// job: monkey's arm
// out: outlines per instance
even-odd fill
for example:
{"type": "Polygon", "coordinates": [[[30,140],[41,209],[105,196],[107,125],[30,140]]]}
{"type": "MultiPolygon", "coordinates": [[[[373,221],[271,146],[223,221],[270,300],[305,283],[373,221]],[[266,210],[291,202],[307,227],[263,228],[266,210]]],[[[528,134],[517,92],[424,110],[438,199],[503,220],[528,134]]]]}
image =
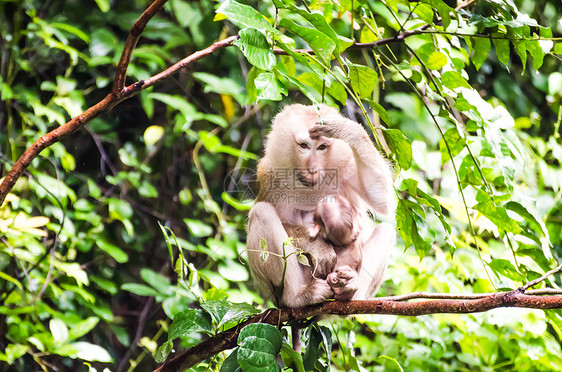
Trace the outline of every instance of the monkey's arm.
{"type": "MultiPolygon", "coordinates": [[[[311,138],[317,138],[321,136],[342,140],[348,144],[352,149],[357,167],[357,178],[359,182],[359,193],[371,207],[377,212],[386,215],[393,215],[396,207],[395,193],[394,192],[391,168],[388,162],[379,152],[374,146],[367,133],[361,125],[346,118],[341,117],[336,119],[326,119],[322,125],[317,125],[311,128],[309,132],[311,138]]],[[[355,182],[350,182],[351,187],[356,187],[355,182]]]]}

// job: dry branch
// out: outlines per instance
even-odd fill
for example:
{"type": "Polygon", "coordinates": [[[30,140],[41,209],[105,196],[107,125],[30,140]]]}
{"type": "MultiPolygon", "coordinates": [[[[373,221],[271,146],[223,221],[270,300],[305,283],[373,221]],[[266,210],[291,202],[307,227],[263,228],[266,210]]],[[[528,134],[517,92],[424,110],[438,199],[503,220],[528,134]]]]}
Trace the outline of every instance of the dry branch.
{"type": "Polygon", "coordinates": [[[156,371],[163,372],[184,370],[222,351],[235,347],[239,331],[249,323],[265,323],[277,325],[290,321],[301,320],[320,315],[333,315],[380,314],[410,316],[416,316],[441,313],[471,313],[482,312],[501,307],[514,307],[538,309],[562,309],[562,295],[547,296],[527,295],[521,288],[513,291],[483,295],[483,297],[474,299],[445,299],[429,301],[407,302],[402,302],[386,299],[376,299],[364,301],[336,301],[295,309],[270,309],[260,314],[254,316],[236,328],[223,332],[185,351],[176,357],[165,362],[156,371]]]}

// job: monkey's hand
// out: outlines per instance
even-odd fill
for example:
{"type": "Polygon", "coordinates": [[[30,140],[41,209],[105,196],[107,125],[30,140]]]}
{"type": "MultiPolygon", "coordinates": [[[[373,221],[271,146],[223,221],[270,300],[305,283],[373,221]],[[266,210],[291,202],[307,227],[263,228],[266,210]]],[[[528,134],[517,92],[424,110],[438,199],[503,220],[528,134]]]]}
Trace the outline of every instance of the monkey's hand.
{"type": "Polygon", "coordinates": [[[333,272],[329,274],[327,280],[334,292],[336,300],[350,300],[353,296],[357,290],[359,286],[358,275],[357,271],[346,265],[337,267],[333,272]]]}
{"type": "Polygon", "coordinates": [[[354,122],[349,120],[339,120],[337,121],[326,121],[322,124],[316,125],[309,129],[309,134],[312,139],[317,139],[321,137],[331,138],[344,140],[346,142],[351,145],[363,139],[368,139],[368,135],[360,124],[354,122]]]}

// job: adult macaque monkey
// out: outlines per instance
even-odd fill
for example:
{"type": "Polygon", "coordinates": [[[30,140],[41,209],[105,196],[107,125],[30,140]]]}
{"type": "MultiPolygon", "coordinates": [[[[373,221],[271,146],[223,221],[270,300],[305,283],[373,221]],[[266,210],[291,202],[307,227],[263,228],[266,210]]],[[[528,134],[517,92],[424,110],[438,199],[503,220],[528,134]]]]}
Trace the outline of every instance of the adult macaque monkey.
{"type": "MultiPolygon", "coordinates": [[[[285,107],[274,119],[266,143],[264,156],[260,162],[257,171],[260,190],[256,203],[250,212],[247,243],[250,269],[256,282],[267,297],[272,297],[278,306],[298,307],[321,302],[336,296],[327,279],[312,276],[306,268],[298,262],[296,254],[290,255],[285,263],[283,257],[283,244],[289,236],[282,224],[299,226],[312,230],[316,227],[315,214],[319,206],[341,198],[349,203],[357,214],[354,223],[357,235],[353,243],[362,248],[362,260],[357,289],[351,299],[365,299],[373,296],[381,283],[391,249],[395,243],[395,231],[393,226],[387,223],[374,224],[367,211],[393,217],[395,209],[395,196],[392,184],[392,174],[388,163],[374,147],[368,135],[361,125],[343,117],[336,110],[325,105],[320,105],[319,109],[298,104],[285,107]],[[263,246],[271,253],[263,260],[262,250],[263,246]]],[[[285,244],[285,256],[294,252],[294,248],[285,244]]]]}

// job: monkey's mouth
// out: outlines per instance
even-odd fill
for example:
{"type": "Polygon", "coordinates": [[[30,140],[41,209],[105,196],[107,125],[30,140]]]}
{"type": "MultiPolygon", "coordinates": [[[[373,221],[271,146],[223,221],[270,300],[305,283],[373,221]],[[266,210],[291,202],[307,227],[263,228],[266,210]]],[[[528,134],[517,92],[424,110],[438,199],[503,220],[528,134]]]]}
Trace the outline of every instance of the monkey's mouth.
{"type": "Polygon", "coordinates": [[[308,179],[302,172],[298,172],[296,176],[297,180],[303,185],[307,187],[312,187],[316,185],[317,183],[317,181],[313,179],[308,179]]]}

